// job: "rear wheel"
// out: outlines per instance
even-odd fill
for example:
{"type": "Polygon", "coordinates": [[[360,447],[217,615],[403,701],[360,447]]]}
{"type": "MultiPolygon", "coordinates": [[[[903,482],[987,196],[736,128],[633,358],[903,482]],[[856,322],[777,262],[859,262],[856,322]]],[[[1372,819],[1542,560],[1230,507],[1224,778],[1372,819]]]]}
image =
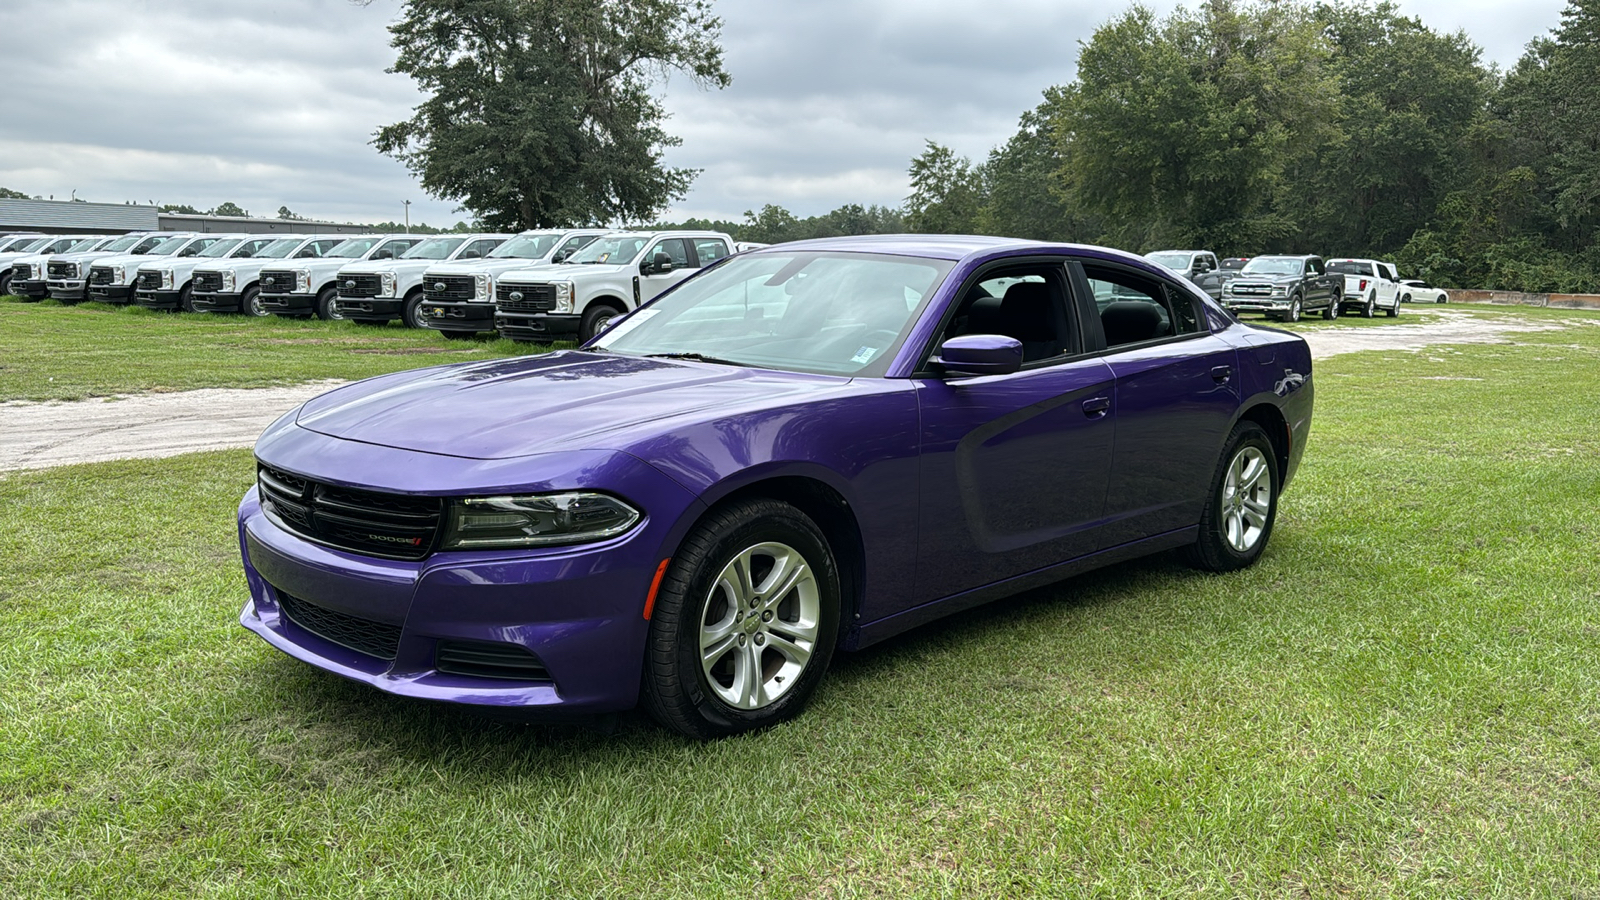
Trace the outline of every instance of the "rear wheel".
{"type": "Polygon", "coordinates": [[[424,293],[419,289],[407,294],[402,306],[401,317],[404,324],[411,328],[420,328],[425,327],[420,320],[420,307],[424,299],[424,293]]]}
{"type": "Polygon", "coordinates": [[[1337,293],[1332,296],[1328,307],[1324,310],[1323,315],[1324,319],[1329,320],[1335,319],[1340,315],[1341,298],[1337,293]]]}
{"type": "Polygon", "coordinates": [[[840,604],[839,573],[825,538],[812,520],[790,505],[763,499],[741,502],[711,514],[685,538],[661,585],[651,619],[644,679],[645,705],[661,723],[693,737],[713,738],[776,724],[800,713],[825,672],[836,642],[840,604]]]}
{"type": "Polygon", "coordinates": [[[246,288],[241,298],[241,311],[253,317],[266,317],[271,315],[261,300],[259,287],[253,285],[246,288]]]}
{"type": "Polygon", "coordinates": [[[1265,431],[1256,422],[1242,421],[1233,429],[1219,462],[1202,515],[1197,542],[1188,548],[1186,556],[1192,566],[1216,572],[1227,572],[1247,567],[1257,561],[1269,540],[1275,521],[1279,477],[1276,455],[1265,431]]]}
{"type": "Polygon", "coordinates": [[[336,291],[331,287],[321,292],[315,300],[315,313],[317,318],[324,320],[341,320],[345,318],[342,312],[338,309],[336,291]]]}
{"type": "Polygon", "coordinates": [[[1376,306],[1375,295],[1369,295],[1364,303],[1361,314],[1365,318],[1373,318],[1375,313],[1376,306]]]}

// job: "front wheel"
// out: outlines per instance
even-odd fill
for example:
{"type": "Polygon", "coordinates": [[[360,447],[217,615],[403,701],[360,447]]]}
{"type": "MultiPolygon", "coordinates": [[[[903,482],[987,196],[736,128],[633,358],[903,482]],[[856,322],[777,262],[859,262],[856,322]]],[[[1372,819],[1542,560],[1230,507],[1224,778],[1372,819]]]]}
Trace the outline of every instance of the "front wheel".
{"type": "Polygon", "coordinates": [[[715,738],[776,724],[800,713],[825,672],[835,646],[840,608],[839,574],[826,539],[811,519],[787,503],[763,499],[740,502],[710,515],[684,540],[661,585],[651,618],[644,677],[645,705],[665,725],[692,737],[715,738]]]}
{"type": "Polygon", "coordinates": [[[1301,319],[1302,305],[1302,301],[1300,296],[1296,295],[1291,298],[1289,306],[1287,310],[1283,315],[1283,321],[1288,322],[1297,322],[1301,319]]]}
{"type": "Polygon", "coordinates": [[[421,328],[426,327],[421,323],[420,308],[425,298],[422,291],[418,290],[406,295],[401,312],[401,318],[404,325],[410,328],[421,328]]]}
{"type": "Polygon", "coordinates": [[[623,313],[609,306],[597,304],[592,304],[584,313],[580,322],[579,337],[580,343],[586,342],[605,330],[609,325],[610,321],[623,313]]]}
{"type": "Polygon", "coordinates": [[[336,291],[331,287],[321,292],[315,300],[315,316],[322,320],[344,320],[344,314],[338,308],[336,291]]]}
{"type": "Polygon", "coordinates": [[[241,309],[247,314],[253,317],[267,317],[271,315],[261,300],[259,288],[255,286],[248,286],[241,299],[241,309]]]}
{"type": "Polygon", "coordinates": [[[186,313],[192,313],[196,312],[193,302],[192,293],[192,289],[190,285],[186,285],[181,289],[177,309],[186,313]]]}
{"type": "Polygon", "coordinates": [[[1269,540],[1275,520],[1279,479],[1277,458],[1266,432],[1254,422],[1244,421],[1235,426],[1220,458],[1202,514],[1197,541],[1187,551],[1188,562],[1194,567],[1216,572],[1227,572],[1248,567],[1257,561],[1269,540]]]}
{"type": "Polygon", "coordinates": [[[1398,317],[1400,313],[1400,303],[1397,297],[1393,306],[1387,310],[1386,314],[1390,318],[1398,317]]]}

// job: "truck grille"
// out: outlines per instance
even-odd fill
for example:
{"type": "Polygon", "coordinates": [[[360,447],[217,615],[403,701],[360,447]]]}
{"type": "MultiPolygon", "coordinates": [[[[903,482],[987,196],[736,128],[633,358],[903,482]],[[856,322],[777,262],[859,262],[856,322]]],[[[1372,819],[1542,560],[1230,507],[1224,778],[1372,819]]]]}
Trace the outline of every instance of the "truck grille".
{"type": "Polygon", "coordinates": [[[390,661],[396,657],[401,633],[401,626],[378,622],[335,611],[274,589],[278,599],[280,610],[297,626],[329,641],[367,655],[390,661]]]}
{"type": "Polygon", "coordinates": [[[281,294],[293,292],[296,280],[294,272],[286,270],[273,270],[267,269],[260,272],[260,291],[265,294],[281,294]]]}
{"type": "Polygon", "coordinates": [[[1271,284],[1241,282],[1234,280],[1231,285],[1233,296],[1271,296],[1272,288],[1271,284]]]}
{"type": "Polygon", "coordinates": [[[111,267],[95,266],[91,268],[88,283],[95,285],[109,285],[113,283],[113,271],[111,267]]]}
{"type": "Polygon", "coordinates": [[[474,279],[470,276],[458,276],[445,275],[424,277],[426,301],[470,301],[475,293],[474,279]]]}
{"type": "Polygon", "coordinates": [[[380,291],[381,283],[380,276],[376,274],[339,274],[338,279],[338,285],[337,292],[340,297],[353,298],[369,298],[376,297],[380,291]]]}
{"type": "Polygon", "coordinates": [[[526,312],[549,312],[555,308],[555,286],[550,284],[530,284],[526,285],[510,284],[498,286],[496,292],[496,306],[498,310],[526,312]]]}
{"type": "Polygon", "coordinates": [[[223,275],[219,272],[195,272],[191,282],[191,291],[197,293],[214,293],[221,292],[223,285],[223,275]]]}
{"type": "Polygon", "coordinates": [[[258,482],[263,510],[282,528],[322,544],[371,556],[410,560],[422,559],[433,551],[442,522],[442,500],[435,498],[365,491],[325,484],[263,465],[258,467],[258,482]]]}
{"type": "Polygon", "coordinates": [[[152,271],[141,271],[137,273],[134,283],[136,288],[142,290],[158,290],[161,285],[161,277],[160,273],[152,271]]]}
{"type": "Polygon", "coordinates": [[[52,279],[73,279],[77,277],[78,267],[76,263],[52,261],[48,263],[48,277],[52,279]]]}
{"type": "Polygon", "coordinates": [[[13,280],[22,281],[30,280],[33,278],[32,271],[32,266],[27,264],[15,264],[13,267],[13,280]]]}

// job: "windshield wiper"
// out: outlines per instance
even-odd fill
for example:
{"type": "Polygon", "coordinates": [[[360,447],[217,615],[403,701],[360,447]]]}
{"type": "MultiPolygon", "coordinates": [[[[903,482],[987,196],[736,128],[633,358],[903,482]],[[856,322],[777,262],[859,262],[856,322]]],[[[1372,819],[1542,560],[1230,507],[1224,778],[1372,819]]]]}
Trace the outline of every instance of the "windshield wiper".
{"type": "Polygon", "coordinates": [[[653,358],[687,360],[744,367],[748,368],[749,364],[695,352],[667,352],[663,353],[656,353],[642,354],[646,358],[653,358]]]}

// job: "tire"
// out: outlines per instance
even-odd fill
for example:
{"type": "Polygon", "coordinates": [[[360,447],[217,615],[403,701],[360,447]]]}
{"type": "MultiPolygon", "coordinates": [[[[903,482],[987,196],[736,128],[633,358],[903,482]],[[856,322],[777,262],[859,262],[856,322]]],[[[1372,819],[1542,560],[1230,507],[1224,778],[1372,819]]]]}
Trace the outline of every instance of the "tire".
{"type": "Polygon", "coordinates": [[[1440,304],[1444,304],[1448,302],[1448,294],[1441,293],[1436,296],[1436,305],[1440,304]]]}
{"type": "Polygon", "coordinates": [[[839,572],[825,538],[812,520],[789,504],[759,498],[737,503],[710,514],[685,538],[661,585],[651,619],[644,669],[644,704],[659,722],[686,735],[706,739],[767,727],[800,714],[827,669],[837,638],[840,603],[839,572]],[[791,588],[778,594],[778,582],[798,577],[791,588]],[[785,568],[782,559],[796,559],[803,568],[785,568]],[[754,589],[736,587],[754,582],[754,589]]]}
{"type": "Polygon", "coordinates": [[[447,340],[466,340],[475,339],[477,332],[457,331],[445,331],[441,330],[440,332],[447,340]]]}
{"type": "Polygon", "coordinates": [[[419,313],[420,307],[425,298],[423,293],[420,289],[407,294],[402,306],[401,317],[403,324],[410,328],[421,328],[426,327],[421,323],[419,313]]]}
{"type": "Polygon", "coordinates": [[[1338,294],[1334,294],[1328,306],[1323,313],[1324,320],[1334,320],[1340,315],[1341,298],[1338,294]]]}
{"type": "Polygon", "coordinates": [[[186,284],[180,291],[180,295],[176,309],[181,312],[188,313],[192,313],[196,312],[193,302],[191,286],[186,284]]]}
{"type": "Polygon", "coordinates": [[[260,294],[259,287],[253,285],[246,288],[241,297],[240,306],[241,312],[253,317],[264,318],[272,315],[260,301],[260,294]]]}
{"type": "Polygon", "coordinates": [[[1385,312],[1389,318],[1395,318],[1399,316],[1400,312],[1400,304],[1397,297],[1395,304],[1385,312]]]}
{"type": "Polygon", "coordinates": [[[1296,322],[1300,321],[1302,309],[1302,298],[1297,294],[1291,297],[1289,308],[1283,315],[1283,321],[1288,322],[1296,322]]]}
{"type": "Polygon", "coordinates": [[[10,294],[10,287],[12,275],[9,271],[0,275],[0,296],[5,296],[10,294]]]}
{"type": "Polygon", "coordinates": [[[1400,301],[1402,303],[1411,303],[1412,299],[1411,295],[1407,294],[1402,297],[1400,301]]]}
{"type": "Polygon", "coordinates": [[[1375,294],[1368,296],[1363,306],[1361,313],[1362,317],[1370,319],[1374,317],[1376,307],[1375,294]]]}
{"type": "Polygon", "coordinates": [[[579,343],[586,342],[602,331],[608,325],[610,320],[624,313],[609,305],[597,303],[591,303],[584,313],[580,322],[579,335],[579,343]]]}
{"type": "Polygon", "coordinates": [[[1197,541],[1186,550],[1187,562],[1194,567],[1214,572],[1230,572],[1250,566],[1258,560],[1270,538],[1275,521],[1280,480],[1276,454],[1265,431],[1254,422],[1242,421],[1233,428],[1219,461],[1202,514],[1197,541]],[[1241,481],[1250,487],[1245,491],[1238,490],[1241,481]]]}
{"type": "Polygon", "coordinates": [[[333,288],[328,288],[319,293],[314,306],[316,318],[326,321],[345,319],[344,314],[337,309],[337,294],[333,288]]]}

